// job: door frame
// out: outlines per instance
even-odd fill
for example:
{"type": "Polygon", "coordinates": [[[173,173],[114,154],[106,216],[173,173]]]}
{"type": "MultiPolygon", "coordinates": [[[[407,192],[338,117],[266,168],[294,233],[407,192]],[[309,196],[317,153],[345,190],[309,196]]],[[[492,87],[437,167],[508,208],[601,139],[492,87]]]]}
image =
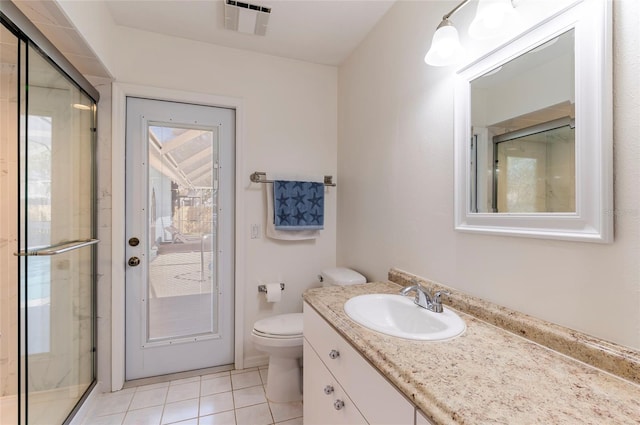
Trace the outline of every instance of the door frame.
{"type": "Polygon", "coordinates": [[[236,369],[242,369],[244,345],[243,339],[244,317],[243,296],[244,292],[244,260],[245,256],[244,231],[244,209],[242,199],[244,168],[243,154],[244,100],[240,98],[168,89],[133,84],[113,82],[112,87],[112,158],[111,175],[112,189],[111,193],[112,205],[112,244],[111,248],[112,260],[111,271],[112,275],[111,328],[111,391],[117,391],[123,388],[125,377],[125,269],[126,262],[125,247],[126,242],[125,223],[125,171],[126,97],[137,97],[234,109],[236,114],[235,133],[235,200],[234,307],[234,363],[236,369]]]}

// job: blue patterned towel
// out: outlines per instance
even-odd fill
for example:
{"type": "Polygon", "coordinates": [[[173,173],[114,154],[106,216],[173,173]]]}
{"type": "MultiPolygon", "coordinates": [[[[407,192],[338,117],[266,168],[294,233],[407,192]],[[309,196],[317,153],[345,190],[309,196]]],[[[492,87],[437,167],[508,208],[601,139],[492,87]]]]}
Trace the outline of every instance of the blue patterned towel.
{"type": "Polygon", "coordinates": [[[317,182],[289,181],[275,180],[273,184],[274,192],[274,221],[275,229],[280,230],[318,230],[323,229],[324,219],[324,184],[317,182]]]}

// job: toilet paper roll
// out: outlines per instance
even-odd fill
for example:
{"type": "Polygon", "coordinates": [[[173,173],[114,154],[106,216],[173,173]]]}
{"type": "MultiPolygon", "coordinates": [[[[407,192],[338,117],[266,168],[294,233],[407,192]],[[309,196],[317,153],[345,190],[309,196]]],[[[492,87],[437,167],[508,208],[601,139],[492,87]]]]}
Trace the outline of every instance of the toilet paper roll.
{"type": "Polygon", "coordinates": [[[280,283],[268,283],[270,284],[266,284],[267,293],[266,291],[267,302],[279,302],[281,299],[281,292],[282,292],[281,288],[280,283]]]}

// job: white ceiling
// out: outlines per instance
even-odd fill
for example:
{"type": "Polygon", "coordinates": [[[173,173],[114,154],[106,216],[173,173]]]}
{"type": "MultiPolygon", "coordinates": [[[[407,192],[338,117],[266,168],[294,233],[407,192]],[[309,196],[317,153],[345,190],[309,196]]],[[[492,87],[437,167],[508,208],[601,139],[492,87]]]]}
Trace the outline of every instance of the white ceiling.
{"type": "Polygon", "coordinates": [[[344,61],[393,4],[396,0],[245,0],[249,3],[272,8],[266,36],[249,35],[224,29],[224,0],[107,0],[106,4],[115,22],[123,26],[235,48],[328,65],[338,65],[344,61]]]}

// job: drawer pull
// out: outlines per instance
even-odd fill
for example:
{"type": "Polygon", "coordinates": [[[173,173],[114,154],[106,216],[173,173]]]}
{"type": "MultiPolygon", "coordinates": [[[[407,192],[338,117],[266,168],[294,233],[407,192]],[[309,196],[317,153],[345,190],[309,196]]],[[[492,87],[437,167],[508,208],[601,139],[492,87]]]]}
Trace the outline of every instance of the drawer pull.
{"type": "Polygon", "coordinates": [[[339,399],[334,401],[334,406],[335,410],[340,410],[344,408],[344,401],[343,401],[339,399]]]}
{"type": "Polygon", "coordinates": [[[328,395],[332,394],[334,391],[334,387],[330,385],[327,385],[326,387],[325,385],[324,392],[327,396],[328,395]]]}
{"type": "Polygon", "coordinates": [[[330,351],[329,356],[331,359],[335,359],[339,357],[340,355],[339,351],[334,349],[330,351]]]}

